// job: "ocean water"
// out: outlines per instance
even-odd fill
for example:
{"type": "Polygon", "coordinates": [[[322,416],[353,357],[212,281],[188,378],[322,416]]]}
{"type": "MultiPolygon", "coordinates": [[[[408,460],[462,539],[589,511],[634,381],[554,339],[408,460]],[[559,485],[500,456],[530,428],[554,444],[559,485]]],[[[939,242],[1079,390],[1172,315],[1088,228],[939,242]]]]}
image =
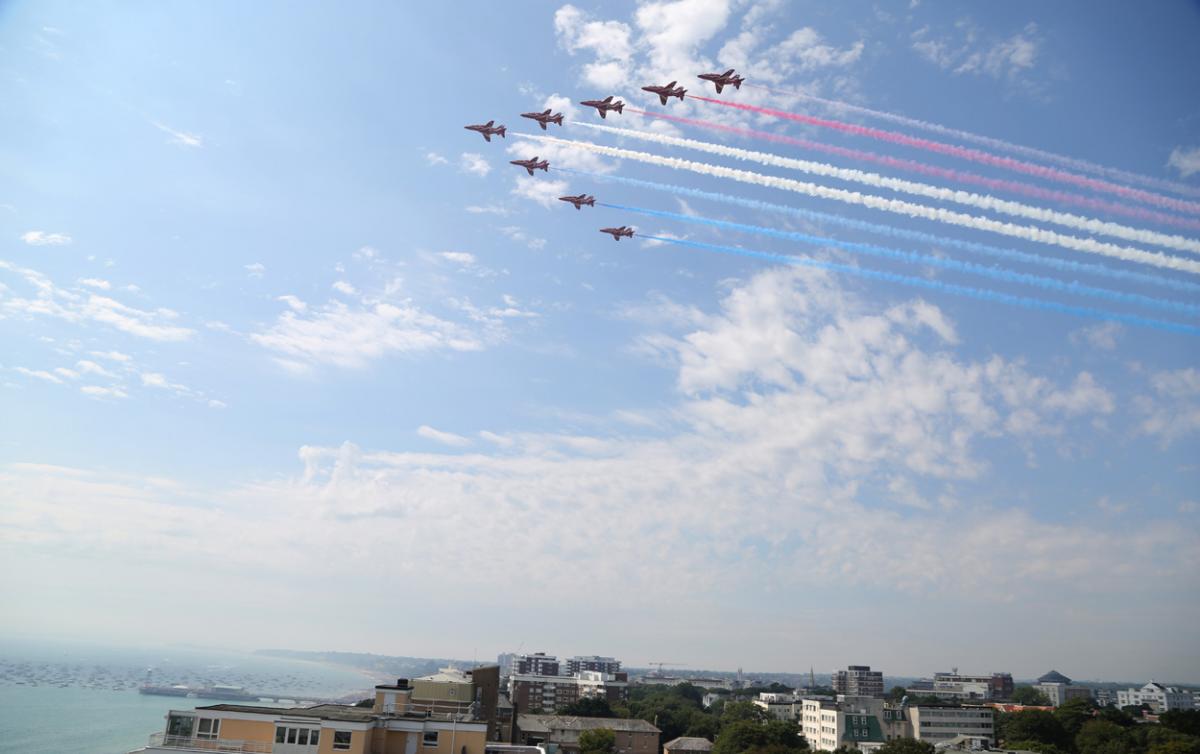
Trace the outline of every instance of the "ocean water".
{"type": "Polygon", "coordinates": [[[189,709],[218,701],[194,698],[142,695],[137,689],[145,680],[157,685],[187,684],[192,686],[220,684],[241,686],[254,693],[288,694],[290,699],[365,698],[375,680],[354,669],[295,660],[224,651],[183,647],[119,648],[80,643],[0,640],[0,752],[31,754],[123,754],[146,744],[150,735],[163,729],[166,713],[172,709],[189,709]]]}

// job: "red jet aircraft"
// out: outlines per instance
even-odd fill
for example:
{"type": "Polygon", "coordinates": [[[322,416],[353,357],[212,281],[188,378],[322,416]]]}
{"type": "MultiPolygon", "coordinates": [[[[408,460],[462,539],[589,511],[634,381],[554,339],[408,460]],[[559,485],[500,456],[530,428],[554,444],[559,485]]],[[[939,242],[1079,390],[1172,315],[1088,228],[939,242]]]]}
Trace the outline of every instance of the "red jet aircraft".
{"type": "Polygon", "coordinates": [[[486,124],[474,125],[468,125],[463,128],[480,133],[486,141],[491,142],[491,135],[499,135],[505,139],[506,127],[503,125],[493,127],[494,120],[489,120],[486,124]]]}
{"type": "Polygon", "coordinates": [[[676,87],[676,81],[672,81],[664,86],[642,86],[642,90],[657,94],[660,98],[661,104],[665,106],[669,97],[677,97],[682,101],[687,90],[681,87],[676,87]]]}
{"type": "Polygon", "coordinates": [[[537,155],[530,159],[510,161],[510,164],[518,165],[526,169],[531,177],[534,175],[534,169],[540,169],[548,173],[549,164],[547,159],[539,161],[537,155]]]}
{"type": "Polygon", "coordinates": [[[596,108],[602,118],[606,118],[606,112],[610,110],[614,110],[621,114],[626,103],[619,100],[613,101],[614,97],[610,95],[603,100],[585,100],[580,102],[583,105],[596,108]]]}
{"type": "Polygon", "coordinates": [[[722,92],[724,86],[731,85],[740,90],[740,84],[744,82],[744,78],[735,74],[735,69],[730,69],[723,73],[708,73],[699,75],[698,78],[709,81],[714,83],[718,94],[722,92]]]}
{"type": "Polygon", "coordinates": [[[531,112],[529,113],[522,113],[521,117],[532,119],[538,122],[542,130],[547,130],[547,124],[552,122],[562,127],[563,117],[563,113],[553,114],[550,108],[540,113],[531,112]]]}
{"type": "Polygon", "coordinates": [[[580,210],[582,205],[586,205],[591,207],[595,207],[595,197],[588,195],[586,193],[575,196],[569,196],[559,197],[560,201],[568,202],[574,205],[577,210],[580,210]]]}
{"type": "Polygon", "coordinates": [[[627,226],[621,226],[617,228],[603,228],[599,231],[612,235],[615,241],[619,241],[621,237],[633,238],[634,230],[627,226]]]}

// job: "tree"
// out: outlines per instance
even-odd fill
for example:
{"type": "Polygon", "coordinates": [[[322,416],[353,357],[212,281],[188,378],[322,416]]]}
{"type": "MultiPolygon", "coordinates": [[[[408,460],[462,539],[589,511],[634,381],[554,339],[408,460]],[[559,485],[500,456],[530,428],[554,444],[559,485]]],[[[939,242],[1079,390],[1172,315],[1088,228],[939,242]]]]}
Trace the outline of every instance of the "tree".
{"type": "Polygon", "coordinates": [[[617,716],[606,699],[597,697],[583,697],[559,709],[557,714],[584,717],[613,718],[617,716]]]}
{"type": "Polygon", "coordinates": [[[721,725],[725,726],[733,722],[744,721],[765,722],[769,716],[767,712],[753,702],[747,701],[727,702],[723,707],[721,715],[721,725]]]}
{"type": "Polygon", "coordinates": [[[1104,720],[1092,720],[1085,723],[1075,737],[1075,744],[1077,749],[1084,754],[1135,754],[1138,748],[1135,741],[1127,734],[1126,729],[1114,723],[1104,720]]]}
{"type": "Polygon", "coordinates": [[[691,737],[698,737],[710,740],[714,740],[718,734],[720,729],[720,722],[716,716],[700,712],[696,712],[691,716],[689,726],[684,735],[691,737]]]}
{"type": "Polygon", "coordinates": [[[1165,727],[1192,736],[1200,736],[1200,710],[1172,710],[1162,713],[1159,717],[1160,724],[1165,727]]]}
{"type": "Polygon", "coordinates": [[[909,738],[897,738],[887,742],[877,750],[878,754],[934,754],[935,748],[931,743],[909,738]]]}
{"type": "Polygon", "coordinates": [[[579,738],[580,754],[612,754],[615,750],[615,733],[610,729],[600,728],[581,731],[579,738]]]}
{"type": "Polygon", "coordinates": [[[907,695],[907,690],[902,686],[893,686],[887,697],[892,701],[896,701],[897,702],[907,695]]]}
{"type": "Polygon", "coordinates": [[[798,726],[790,722],[773,720],[764,724],[750,720],[737,720],[724,725],[714,744],[712,754],[795,754],[807,750],[808,745],[805,739],[800,736],[798,726]]]}
{"type": "Polygon", "coordinates": [[[1051,712],[1043,710],[1027,710],[1000,717],[998,728],[998,736],[1004,741],[1036,741],[1051,745],[1066,751],[1071,749],[1072,740],[1059,721],[1051,712]]]}
{"type": "Polygon", "coordinates": [[[1050,706],[1052,701],[1042,692],[1028,685],[1022,685],[1015,688],[1011,698],[1014,703],[1023,705],[1036,706],[1050,706]]]}
{"type": "Polygon", "coordinates": [[[1077,698],[1067,700],[1055,709],[1053,713],[1069,736],[1073,739],[1080,731],[1084,724],[1093,718],[1095,707],[1090,698],[1077,698]]]}
{"type": "Polygon", "coordinates": [[[1063,750],[1051,744],[1044,743],[1040,741],[1006,741],[1004,746],[1008,749],[1020,751],[1032,751],[1041,754],[1066,754],[1063,750]]]}
{"type": "Polygon", "coordinates": [[[1183,736],[1155,745],[1148,749],[1148,754],[1200,754],[1200,738],[1193,736],[1183,736]]]}

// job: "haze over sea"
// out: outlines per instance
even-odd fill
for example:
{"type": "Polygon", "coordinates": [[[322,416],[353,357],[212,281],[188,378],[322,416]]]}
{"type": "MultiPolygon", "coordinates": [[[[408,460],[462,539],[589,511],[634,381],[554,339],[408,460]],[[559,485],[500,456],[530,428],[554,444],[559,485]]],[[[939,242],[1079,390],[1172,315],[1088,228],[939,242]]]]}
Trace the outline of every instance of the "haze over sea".
{"type": "Polygon", "coordinates": [[[137,689],[148,676],[154,684],[225,684],[245,687],[250,692],[293,693],[297,699],[339,697],[368,689],[373,680],[355,670],[332,665],[222,650],[175,646],[127,648],[82,643],[0,639],[0,751],[19,751],[25,754],[122,754],[146,743],[149,735],[162,729],[165,714],[171,709],[188,709],[211,702],[204,699],[143,695],[137,689]]]}

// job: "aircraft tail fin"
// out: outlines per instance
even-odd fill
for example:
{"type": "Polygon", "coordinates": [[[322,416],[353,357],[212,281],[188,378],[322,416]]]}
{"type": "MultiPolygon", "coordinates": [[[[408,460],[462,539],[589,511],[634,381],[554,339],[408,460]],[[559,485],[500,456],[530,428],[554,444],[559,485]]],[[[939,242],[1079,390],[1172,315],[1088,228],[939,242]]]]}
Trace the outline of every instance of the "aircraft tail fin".
{"type": "Polygon", "coordinates": [[[664,88],[670,89],[674,88],[677,82],[678,81],[672,81],[664,88]]]}
{"type": "Polygon", "coordinates": [[[613,96],[609,95],[603,100],[605,103],[609,103],[613,100],[613,96]]]}
{"type": "Polygon", "coordinates": [[[500,126],[497,132],[502,138],[506,138],[506,127],[504,126],[500,126]]]}
{"type": "Polygon", "coordinates": [[[723,75],[724,77],[728,77],[732,76],[735,72],[735,69],[728,69],[723,75]]]}
{"type": "Polygon", "coordinates": [[[615,109],[619,114],[623,114],[623,110],[624,104],[623,102],[617,102],[613,109],[615,109]]]}
{"type": "Polygon", "coordinates": [[[735,89],[740,90],[740,84],[744,81],[740,78],[736,78],[738,79],[734,79],[733,84],[735,87],[735,89]]]}
{"type": "Polygon", "coordinates": [[[544,116],[549,116],[551,113],[551,109],[547,109],[541,114],[544,116]]]}

